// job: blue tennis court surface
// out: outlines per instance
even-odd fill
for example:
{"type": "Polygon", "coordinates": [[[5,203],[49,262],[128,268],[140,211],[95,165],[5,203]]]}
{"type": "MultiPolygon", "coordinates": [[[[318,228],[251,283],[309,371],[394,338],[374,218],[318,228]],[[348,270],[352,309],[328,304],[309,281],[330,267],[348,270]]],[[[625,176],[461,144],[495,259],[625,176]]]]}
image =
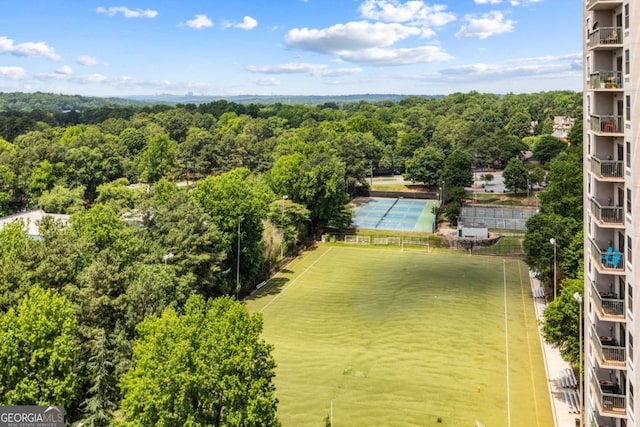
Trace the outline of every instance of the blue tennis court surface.
{"type": "Polygon", "coordinates": [[[414,231],[433,232],[433,225],[434,215],[431,208],[434,201],[409,199],[371,198],[360,198],[355,201],[354,218],[353,223],[358,228],[400,231],[414,231]]]}

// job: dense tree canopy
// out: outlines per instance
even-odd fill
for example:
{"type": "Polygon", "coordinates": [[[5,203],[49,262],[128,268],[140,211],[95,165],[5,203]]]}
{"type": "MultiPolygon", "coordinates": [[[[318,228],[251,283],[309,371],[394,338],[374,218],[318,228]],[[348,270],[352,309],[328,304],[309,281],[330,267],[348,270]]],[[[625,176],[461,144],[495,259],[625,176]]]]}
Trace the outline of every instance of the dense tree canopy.
{"type": "Polygon", "coordinates": [[[529,184],[528,173],[522,161],[518,158],[514,156],[507,164],[503,172],[504,183],[506,188],[515,192],[526,190],[529,184]]]}
{"type": "Polygon", "coordinates": [[[183,316],[172,310],[165,310],[160,317],[150,316],[138,326],[140,336],[134,348],[135,366],[123,376],[120,385],[124,394],[122,408],[129,425],[154,426],[158,425],[223,426],[236,425],[260,427],[280,425],[276,415],[277,403],[273,382],[275,363],[271,354],[272,348],[261,339],[262,320],[259,314],[250,315],[243,305],[227,297],[207,302],[199,297],[193,297],[187,302],[183,316]]]}
{"type": "Polygon", "coordinates": [[[5,405],[49,405],[53,402],[68,407],[74,402],[79,391],[77,375],[74,371],[74,363],[77,356],[78,348],[75,338],[78,327],[71,304],[66,298],[36,286],[29,293],[21,302],[17,308],[11,308],[5,313],[0,315],[0,398],[5,405]]]}

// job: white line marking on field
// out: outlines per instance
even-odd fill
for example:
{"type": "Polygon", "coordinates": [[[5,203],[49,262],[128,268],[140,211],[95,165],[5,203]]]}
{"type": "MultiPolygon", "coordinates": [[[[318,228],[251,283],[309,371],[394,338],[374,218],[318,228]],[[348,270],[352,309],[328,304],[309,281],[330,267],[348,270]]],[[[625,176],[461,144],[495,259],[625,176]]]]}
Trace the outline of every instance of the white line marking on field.
{"type": "Polygon", "coordinates": [[[503,276],[504,298],[504,308],[505,330],[506,363],[507,402],[507,417],[508,427],[512,426],[511,425],[510,410],[510,390],[509,367],[509,354],[508,331],[507,301],[506,273],[506,260],[503,259],[503,276]]]}
{"type": "Polygon", "coordinates": [[[328,253],[334,248],[329,247],[326,252],[321,255],[309,266],[300,274],[286,286],[267,304],[258,312],[263,312],[267,308],[278,298],[289,288],[294,284],[310,269],[328,253]]]}

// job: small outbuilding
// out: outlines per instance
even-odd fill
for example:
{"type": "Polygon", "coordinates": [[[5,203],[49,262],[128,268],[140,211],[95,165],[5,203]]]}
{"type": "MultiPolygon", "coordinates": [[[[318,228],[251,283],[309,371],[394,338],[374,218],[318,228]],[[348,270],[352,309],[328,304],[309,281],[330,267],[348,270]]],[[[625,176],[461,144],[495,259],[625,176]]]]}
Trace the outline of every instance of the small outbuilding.
{"type": "Polygon", "coordinates": [[[486,223],[478,222],[459,222],[457,230],[458,230],[458,238],[468,238],[485,239],[489,238],[489,231],[488,227],[486,223]]]}

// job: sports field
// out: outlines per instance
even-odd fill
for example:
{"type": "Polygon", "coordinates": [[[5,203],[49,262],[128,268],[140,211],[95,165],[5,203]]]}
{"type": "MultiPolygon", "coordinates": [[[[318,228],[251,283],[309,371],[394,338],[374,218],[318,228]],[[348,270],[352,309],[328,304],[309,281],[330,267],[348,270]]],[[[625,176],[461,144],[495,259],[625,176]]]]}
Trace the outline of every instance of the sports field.
{"type": "Polygon", "coordinates": [[[275,346],[274,355],[278,364],[276,382],[280,418],[285,426],[322,426],[332,407],[333,426],[475,426],[477,421],[485,426],[546,427],[553,425],[547,384],[526,267],[518,260],[451,254],[432,254],[394,250],[329,246],[320,246],[296,259],[259,294],[246,300],[250,311],[264,313],[264,339],[275,346]]]}

